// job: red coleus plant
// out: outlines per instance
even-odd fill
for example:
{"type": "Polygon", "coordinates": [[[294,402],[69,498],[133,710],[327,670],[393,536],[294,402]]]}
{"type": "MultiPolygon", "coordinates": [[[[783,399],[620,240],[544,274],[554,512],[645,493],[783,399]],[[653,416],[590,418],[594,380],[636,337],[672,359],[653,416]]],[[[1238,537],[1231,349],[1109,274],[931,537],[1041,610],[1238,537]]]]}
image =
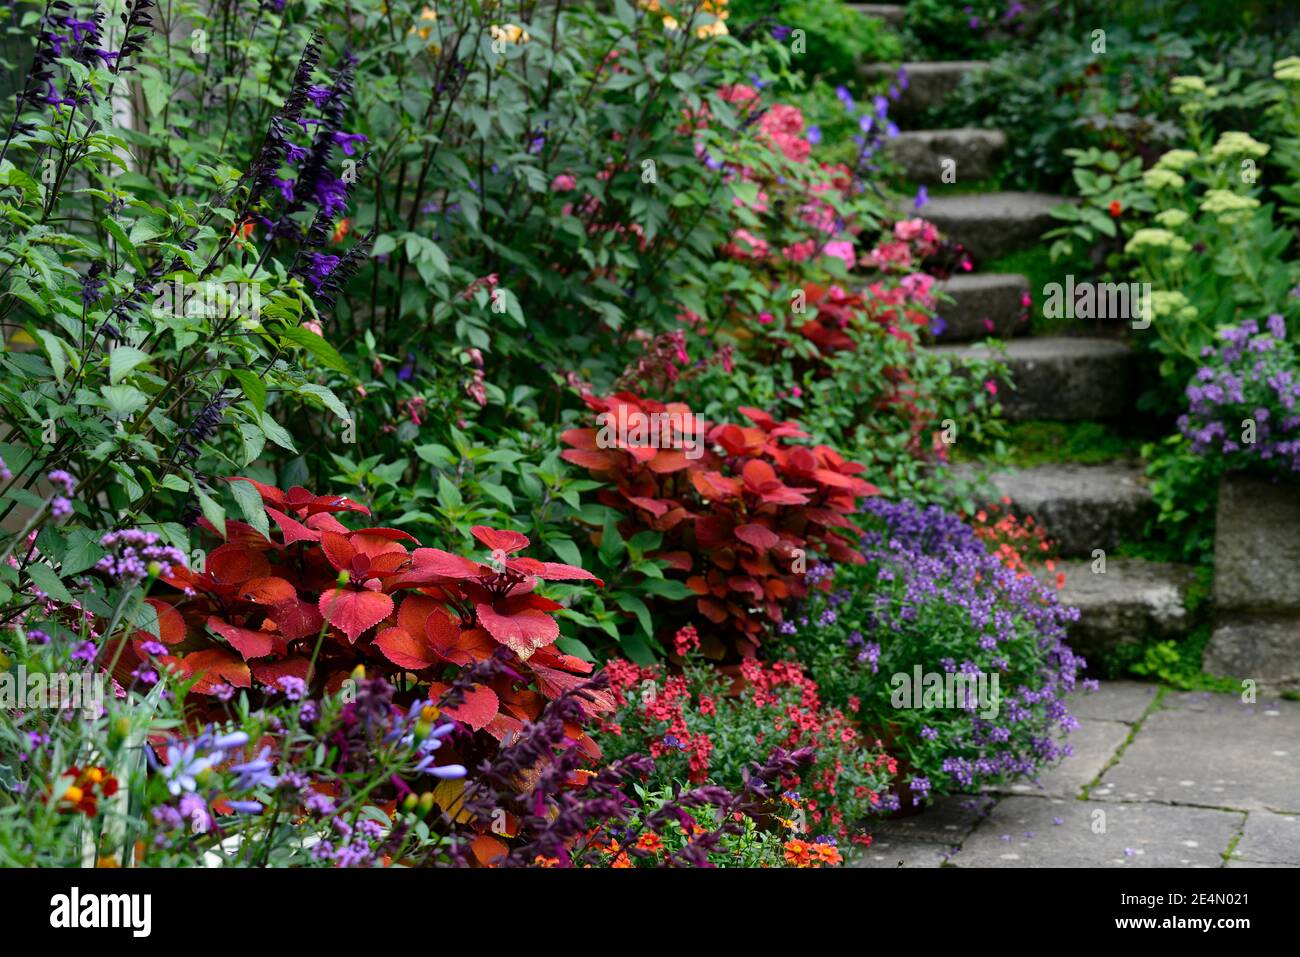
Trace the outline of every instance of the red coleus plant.
{"type": "Polygon", "coordinates": [[[620,530],[630,535],[642,526],[664,534],[659,556],[686,576],[686,583],[697,595],[696,608],[718,631],[705,637],[708,653],[720,657],[728,643],[745,655],[753,653],[767,624],[782,622],[784,606],[807,595],[804,573],[814,553],[842,562],[862,562],[855,545],[859,532],[849,518],[862,498],[878,490],[859,476],[865,466],[847,461],[831,447],[798,445],[790,441],[808,437],[794,422],[779,422],[759,409],[741,408],[750,425],[703,422],[681,404],[664,404],[622,392],[606,398],[583,397],[606,423],[660,422],[662,427],[612,433],[608,427],[567,430],[560,438],[570,447],[561,456],[610,484],[598,494],[602,503],[626,514],[620,530]]]}
{"type": "MultiPolygon", "coordinates": [[[[407,675],[406,684],[427,684],[435,696],[458,671],[508,649],[515,677],[498,677],[473,689],[449,714],[499,740],[539,714],[543,703],[582,683],[593,666],[552,648],[560,630],[551,613],[562,606],[534,591],[539,579],[602,581],[581,568],[518,556],[530,541],[521,533],[476,526],[471,531],[489,554],[482,560],[423,546],[408,532],[386,527],[347,528],[336,516],[345,512],[369,515],[367,507],[340,496],[319,496],[297,487],[285,492],[247,478],[229,480],[251,484],[261,496],[267,517],[281,531],[278,540],[243,522],[227,521],[227,540],[208,555],[202,572],[177,567],[162,578],[179,593],[149,600],[159,615],[160,639],[169,653],[154,660],[198,679],[193,690],[211,695],[232,687],[284,690],[286,677],[335,690],[359,663],[388,676],[407,675]]],[[[141,661],[150,659],[152,635],[138,631],[130,648],[141,661]]],[[[585,704],[594,714],[609,705],[598,693],[585,704]]]]}

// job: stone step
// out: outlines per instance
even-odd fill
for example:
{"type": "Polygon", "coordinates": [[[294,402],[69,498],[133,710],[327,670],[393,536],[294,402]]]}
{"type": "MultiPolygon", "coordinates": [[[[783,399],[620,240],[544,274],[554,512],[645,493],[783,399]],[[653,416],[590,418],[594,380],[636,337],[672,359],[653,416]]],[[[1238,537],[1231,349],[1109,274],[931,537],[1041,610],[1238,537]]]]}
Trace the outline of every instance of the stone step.
{"type": "Polygon", "coordinates": [[[858,12],[865,16],[877,18],[886,22],[891,27],[900,28],[903,24],[905,17],[905,9],[904,5],[884,4],[848,4],[849,8],[858,12]]]}
{"type": "Polygon", "coordinates": [[[962,273],[936,283],[935,289],[952,297],[953,303],[940,303],[937,311],[943,322],[942,330],[935,338],[940,342],[962,342],[993,336],[1005,339],[1028,331],[1028,308],[1026,300],[1030,293],[1028,279],[1020,274],[962,273]]]}
{"type": "Polygon", "coordinates": [[[917,211],[920,216],[933,222],[951,238],[963,244],[977,261],[989,259],[1037,244],[1042,234],[1060,222],[1051,218],[1050,209],[1069,201],[1064,197],[1032,192],[988,192],[935,196],[917,211]]]}
{"type": "Polygon", "coordinates": [[[975,127],[901,132],[898,137],[886,141],[886,154],[899,165],[907,178],[920,183],[963,182],[985,179],[993,175],[1006,148],[1006,136],[1002,131],[975,127]],[[945,181],[945,170],[950,173],[945,181]]]}
{"type": "Polygon", "coordinates": [[[999,389],[999,396],[1007,419],[1091,420],[1115,417],[1128,411],[1134,383],[1133,354],[1127,345],[1115,339],[1074,337],[1034,337],[1005,343],[1005,351],[983,344],[930,346],[932,352],[950,356],[956,360],[1001,358],[1009,368],[1011,382],[999,389]]]}
{"type": "MultiPolygon", "coordinates": [[[[1096,465],[1053,463],[1025,468],[993,471],[986,476],[996,499],[1010,498],[1009,510],[1020,518],[1030,514],[1057,544],[1060,556],[1095,558],[1094,549],[1111,552],[1121,541],[1141,537],[1146,521],[1156,510],[1141,468],[1137,464],[1114,462],[1096,465]]],[[[977,479],[985,469],[977,465],[964,464],[953,467],[954,476],[961,479],[977,479]]]]}
{"type": "Polygon", "coordinates": [[[1069,642],[1072,649],[1086,656],[1124,644],[1141,642],[1150,638],[1163,640],[1183,637],[1191,626],[1186,604],[1188,590],[1196,578],[1191,567],[1133,559],[1107,558],[1104,563],[1086,558],[1058,562],[1053,572],[1041,567],[1036,572],[1043,581],[1054,585],[1058,573],[1064,574],[1064,586],[1056,593],[1063,605],[1080,608],[1080,619],[1068,626],[1069,642]]]}
{"type": "MultiPolygon", "coordinates": [[[[901,64],[906,76],[906,89],[900,89],[900,98],[894,106],[894,112],[903,115],[914,114],[926,109],[938,107],[969,72],[988,66],[987,61],[936,61],[932,62],[910,62],[901,64]]],[[[862,67],[862,77],[869,82],[894,81],[899,71],[898,66],[873,62],[862,67]]]]}

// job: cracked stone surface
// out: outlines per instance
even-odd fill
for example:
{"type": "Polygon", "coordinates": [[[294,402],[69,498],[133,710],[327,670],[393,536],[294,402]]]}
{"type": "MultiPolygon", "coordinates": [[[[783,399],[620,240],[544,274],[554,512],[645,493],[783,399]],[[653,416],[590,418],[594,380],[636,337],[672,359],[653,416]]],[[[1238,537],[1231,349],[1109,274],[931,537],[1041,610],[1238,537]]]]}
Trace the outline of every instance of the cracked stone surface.
{"type": "Polygon", "coordinates": [[[873,830],[874,846],[850,861],[854,866],[875,868],[916,867],[1300,867],[1300,703],[1268,698],[1246,705],[1236,695],[1164,691],[1149,683],[1104,681],[1099,692],[1073,694],[1068,705],[1081,724],[1069,737],[1077,753],[1041,775],[1038,783],[1015,784],[978,797],[944,797],[924,814],[883,822],[873,830]]]}
{"type": "Polygon", "coordinates": [[[1242,826],[1242,813],[1143,803],[1118,804],[1103,802],[1012,796],[1000,802],[950,860],[955,866],[964,867],[1221,867],[1223,854],[1242,826]]]}
{"type": "Polygon", "coordinates": [[[1145,718],[1133,742],[1090,794],[1092,798],[1122,799],[1125,793],[1138,792],[1146,799],[1166,803],[1249,810],[1300,811],[1300,702],[1268,701],[1244,705],[1236,695],[1169,695],[1162,708],[1145,718]]]}

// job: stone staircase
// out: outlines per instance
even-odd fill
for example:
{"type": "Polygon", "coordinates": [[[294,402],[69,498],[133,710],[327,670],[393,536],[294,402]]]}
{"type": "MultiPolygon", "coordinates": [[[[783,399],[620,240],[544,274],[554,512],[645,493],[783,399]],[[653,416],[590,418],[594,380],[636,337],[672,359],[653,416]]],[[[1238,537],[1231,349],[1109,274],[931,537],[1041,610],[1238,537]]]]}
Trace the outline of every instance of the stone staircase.
{"type": "MultiPolygon", "coordinates": [[[[1085,335],[1034,336],[1025,320],[1027,296],[1042,296],[1023,275],[978,272],[981,263],[1039,244],[1042,233],[1056,224],[1049,211],[1066,199],[1036,192],[945,192],[941,186],[916,212],[969,250],[977,270],[936,284],[952,302],[940,306],[943,328],[931,350],[960,362],[999,356],[1007,364],[1011,381],[998,391],[1009,420],[1116,421],[1133,412],[1137,378],[1133,354],[1123,340],[1097,327],[1085,335]],[[996,349],[984,340],[996,337],[1005,344],[996,349]]],[[[1187,567],[1111,556],[1122,541],[1136,538],[1155,509],[1139,462],[1118,461],[1097,465],[1059,463],[998,471],[984,476],[990,499],[1006,497],[1016,515],[1032,515],[1057,543],[1062,560],[1044,579],[1065,573],[1062,602],[1079,607],[1082,615],[1070,634],[1075,649],[1087,654],[1151,637],[1180,637],[1188,628],[1187,596],[1194,577],[1187,567]]],[[[906,129],[909,119],[941,104],[967,74],[983,66],[979,61],[904,62],[906,85],[893,109],[902,131],[887,147],[889,158],[911,182],[927,185],[974,182],[993,178],[1007,144],[1004,132],[985,129],[906,129]]],[[[858,10],[896,25],[903,23],[904,7],[858,6],[858,10]]],[[[863,80],[893,82],[899,69],[890,63],[864,66],[863,80]]],[[[953,477],[976,481],[985,469],[959,465],[953,477]]]]}

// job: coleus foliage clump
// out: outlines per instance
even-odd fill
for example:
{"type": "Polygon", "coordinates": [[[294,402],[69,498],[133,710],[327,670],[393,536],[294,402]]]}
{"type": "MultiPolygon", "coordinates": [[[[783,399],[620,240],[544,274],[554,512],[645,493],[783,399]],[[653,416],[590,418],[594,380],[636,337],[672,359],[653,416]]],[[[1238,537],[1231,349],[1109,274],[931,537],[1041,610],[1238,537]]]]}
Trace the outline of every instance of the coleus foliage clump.
{"type": "MultiPolygon", "coordinates": [[[[794,422],[779,422],[760,409],[740,408],[750,425],[704,422],[679,403],[666,404],[622,392],[605,398],[583,396],[591,408],[620,422],[667,415],[659,421],[691,422],[698,433],[694,439],[676,429],[665,444],[661,436],[627,434],[605,438],[598,428],[569,429],[560,436],[569,447],[562,456],[609,485],[598,492],[599,501],[625,515],[617,531],[625,535],[643,527],[663,534],[658,555],[686,577],[686,584],[696,593],[695,610],[715,628],[703,636],[705,653],[720,658],[729,647],[751,656],[768,626],[783,621],[783,606],[807,596],[804,572],[813,553],[841,562],[858,563],[864,560],[855,547],[858,531],[849,518],[862,498],[876,493],[876,487],[859,476],[865,469],[824,444],[811,447],[792,442],[808,436],[794,422]]],[[[666,628],[683,623],[669,619],[666,628]]]]}
{"type": "MultiPolygon", "coordinates": [[[[530,540],[521,533],[476,526],[471,531],[488,553],[482,560],[423,546],[409,533],[388,527],[347,528],[337,517],[344,513],[370,515],[368,507],[342,496],[318,495],[298,486],[286,492],[245,477],[229,481],[256,489],[269,522],[260,530],[244,522],[226,521],[226,541],[210,552],[201,571],[175,567],[160,577],[179,593],[149,600],[158,614],[160,642],[168,647],[156,661],[197,679],[192,691],[221,697],[233,688],[281,690],[286,677],[335,691],[359,664],[406,687],[427,684],[430,696],[440,695],[459,671],[507,651],[508,671],[468,691],[461,704],[445,709],[455,718],[500,740],[537,716],[545,702],[583,683],[593,665],[552,648],[560,629],[551,613],[563,606],[535,592],[539,580],[587,580],[604,583],[582,568],[519,556],[530,540]],[[279,529],[278,539],[270,533],[269,521],[279,529]]],[[[142,660],[150,658],[151,635],[138,631],[131,650],[142,660]]],[[[583,699],[594,714],[609,703],[595,692],[583,699]]]]}

